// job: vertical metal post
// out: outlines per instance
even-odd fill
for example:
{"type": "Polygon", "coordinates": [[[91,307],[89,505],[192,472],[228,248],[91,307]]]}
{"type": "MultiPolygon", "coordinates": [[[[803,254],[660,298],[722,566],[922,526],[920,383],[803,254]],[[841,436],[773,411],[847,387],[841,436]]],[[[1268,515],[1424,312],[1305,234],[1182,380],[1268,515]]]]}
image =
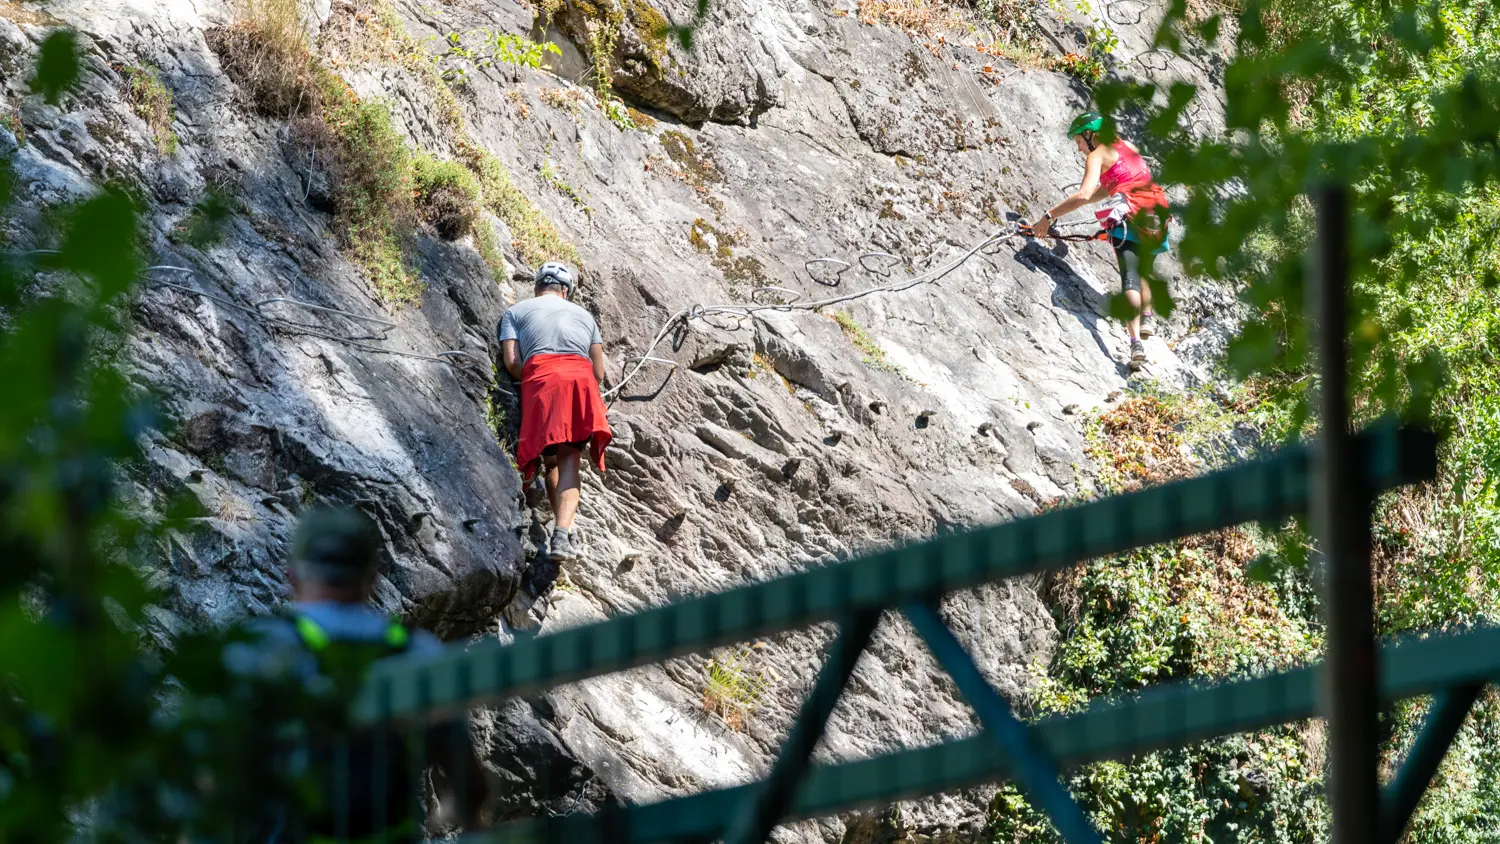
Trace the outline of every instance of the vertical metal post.
{"type": "Polygon", "coordinates": [[[763,844],[793,803],[798,785],[811,763],[811,756],[824,732],[827,723],[862,654],[873,636],[881,615],[880,610],[859,610],[845,617],[840,624],[840,635],[834,642],[824,664],[769,774],[728,819],[722,841],[726,844],[763,844]]]}
{"type": "Polygon", "coordinates": [[[1321,554],[1327,634],[1327,658],[1323,675],[1323,708],[1328,723],[1329,789],[1333,844],[1376,844],[1379,809],[1376,657],[1370,544],[1371,494],[1364,486],[1350,426],[1347,375],[1347,298],[1349,250],[1349,209],[1346,188],[1326,185],[1316,191],[1318,231],[1315,272],[1310,288],[1311,345],[1315,348],[1322,381],[1318,392],[1321,443],[1316,450],[1310,502],[1314,532],[1321,554]]]}

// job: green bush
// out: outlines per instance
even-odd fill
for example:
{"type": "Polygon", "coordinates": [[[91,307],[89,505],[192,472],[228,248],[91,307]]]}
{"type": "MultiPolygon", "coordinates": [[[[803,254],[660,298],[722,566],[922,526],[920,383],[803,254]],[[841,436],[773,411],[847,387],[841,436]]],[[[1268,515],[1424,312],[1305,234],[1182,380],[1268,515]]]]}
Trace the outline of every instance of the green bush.
{"type": "Polygon", "coordinates": [[[407,247],[415,221],[410,148],[392,126],[389,108],[382,103],[363,101],[333,72],[320,66],[315,71],[320,93],[321,119],[332,137],[335,155],[331,166],[339,232],[356,263],[364,269],[379,298],[392,303],[416,302],[423,288],[420,278],[408,264],[407,247]]]}
{"type": "Polygon", "coordinates": [[[459,163],[438,159],[423,152],[413,159],[413,178],[418,212],[423,221],[432,226],[443,239],[451,241],[460,239],[472,231],[480,212],[480,188],[474,176],[459,163]]]}
{"type": "MultiPolygon", "coordinates": [[[[1180,131],[1199,110],[1192,85],[1103,84],[1096,95],[1104,112],[1141,107],[1139,142],[1160,157],[1163,180],[1182,186],[1180,259],[1194,276],[1239,284],[1254,315],[1230,348],[1229,366],[1246,380],[1240,405],[1277,442],[1317,435],[1307,404],[1319,382],[1308,353],[1313,331],[1304,308],[1307,252],[1318,233],[1306,191],[1319,180],[1348,186],[1352,203],[1351,403],[1361,424],[1390,411],[1445,432],[1438,483],[1388,494],[1378,503],[1374,554],[1380,632],[1461,626],[1494,619],[1500,600],[1497,501],[1491,479],[1500,457],[1500,403],[1493,398],[1500,355],[1500,248],[1495,237],[1500,180],[1500,33],[1485,2],[1444,0],[1428,5],[1265,0],[1190,20],[1181,4],[1170,13],[1157,42],[1172,50],[1218,35],[1225,14],[1237,15],[1235,56],[1225,73],[1228,134],[1180,131]]],[[[1305,563],[1309,536],[1296,527],[1255,538],[1261,558],[1252,564],[1215,562],[1209,592],[1195,591],[1182,577],[1202,565],[1179,543],[1093,563],[1064,589],[1058,621],[1065,638],[1037,693],[1043,707],[1063,708],[1159,682],[1265,670],[1320,654],[1320,602],[1305,563]],[[1203,613],[1217,595],[1234,596],[1234,612],[1203,613]]],[[[1314,840],[1326,832],[1320,785],[1323,747],[1319,730],[1287,727],[1131,759],[1123,766],[1089,766],[1069,782],[1111,840],[1314,840]],[[1253,741],[1266,753],[1250,790],[1225,788],[1226,777],[1255,761],[1228,752],[1253,741]]],[[[1413,842],[1488,842],[1499,821],[1500,765],[1494,752],[1500,709],[1490,696],[1475,709],[1412,824],[1413,842]]],[[[1042,823],[1013,791],[996,804],[996,841],[1051,835],[1027,830],[1042,823]]],[[[1423,702],[1407,702],[1385,721],[1392,735],[1381,747],[1388,769],[1398,765],[1419,723],[1423,702]]]]}
{"type": "MultiPolygon", "coordinates": [[[[147,503],[129,493],[148,429],[165,429],[151,396],[128,382],[119,357],[131,295],[146,260],[140,249],[141,212],[132,197],[106,189],[80,204],[40,218],[50,230],[29,232],[59,246],[56,254],[0,261],[0,309],[7,323],[0,335],[0,500],[0,704],[0,827],[7,841],[155,841],[226,840],[248,814],[291,791],[268,767],[262,727],[278,721],[279,712],[250,713],[250,687],[229,677],[222,656],[224,644],[240,635],[237,631],[205,631],[175,636],[169,649],[159,646],[154,607],[166,598],[150,584],[162,567],[168,529],[189,531],[202,509],[165,497],[147,503]],[[60,281],[39,288],[36,269],[60,281]]],[[[36,84],[56,97],[78,78],[74,40],[54,34],[36,84]]],[[[0,209],[8,211],[12,180],[9,161],[0,161],[0,209]]],[[[277,688],[265,700],[300,706],[299,686],[277,688]]]]}

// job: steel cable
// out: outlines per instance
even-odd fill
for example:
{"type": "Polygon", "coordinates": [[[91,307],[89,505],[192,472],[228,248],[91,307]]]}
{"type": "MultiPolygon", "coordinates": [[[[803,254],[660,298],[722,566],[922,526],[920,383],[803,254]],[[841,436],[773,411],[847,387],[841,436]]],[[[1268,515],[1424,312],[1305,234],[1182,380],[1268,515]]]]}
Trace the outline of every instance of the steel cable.
{"type": "MultiPolygon", "coordinates": [[[[612,387],[601,394],[607,400],[618,394],[650,362],[667,362],[651,356],[657,347],[679,324],[687,325],[696,319],[708,319],[720,315],[732,316],[738,323],[735,328],[742,327],[743,321],[765,311],[811,311],[859,299],[879,293],[893,293],[940,281],[987,248],[1012,239],[1028,237],[1016,223],[1007,228],[998,230],[968,249],[956,259],[942,266],[901,281],[817,300],[800,301],[801,295],[780,286],[765,286],[752,291],[751,298],[762,292],[792,292],[800,298],[786,303],[696,304],[675,313],[666,321],[642,354],[633,358],[635,365],[612,387]]],[[[853,264],[832,258],[817,258],[807,261],[805,265],[840,264],[839,276],[853,264]]],[[[1097,225],[1096,221],[1082,220],[1058,224],[1053,228],[1066,229],[1097,225]]],[[[894,258],[886,253],[865,253],[860,257],[894,258]]],[[[814,279],[816,283],[830,286],[814,279]]]]}

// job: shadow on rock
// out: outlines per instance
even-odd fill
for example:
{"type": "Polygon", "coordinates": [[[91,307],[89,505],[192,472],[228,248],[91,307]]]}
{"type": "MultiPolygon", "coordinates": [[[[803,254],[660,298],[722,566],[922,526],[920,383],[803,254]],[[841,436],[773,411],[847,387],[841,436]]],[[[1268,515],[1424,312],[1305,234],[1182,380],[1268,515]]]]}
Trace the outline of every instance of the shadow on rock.
{"type": "Polygon", "coordinates": [[[1070,247],[1065,243],[1059,243],[1053,250],[1044,247],[1033,239],[1015,253],[1015,260],[1028,269],[1039,271],[1047,275],[1054,283],[1052,305],[1070,313],[1094,338],[1102,354],[1113,363],[1120,377],[1129,377],[1129,366],[1116,358],[1098,327],[1098,318],[1108,316],[1109,297],[1096,290],[1064,261],[1070,247]]]}

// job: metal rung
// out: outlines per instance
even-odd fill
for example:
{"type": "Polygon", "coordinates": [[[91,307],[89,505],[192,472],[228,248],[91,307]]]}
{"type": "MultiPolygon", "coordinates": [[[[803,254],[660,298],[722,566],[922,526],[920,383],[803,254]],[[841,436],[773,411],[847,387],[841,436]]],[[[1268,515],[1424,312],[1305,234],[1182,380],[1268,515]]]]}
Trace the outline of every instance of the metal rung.
{"type": "Polygon", "coordinates": [[[902,258],[891,253],[879,251],[873,251],[860,254],[858,261],[863,270],[880,275],[888,275],[892,270],[903,262],[902,258]],[[868,261],[874,260],[880,263],[873,267],[868,261]]]}
{"type": "Polygon", "coordinates": [[[752,291],[751,296],[752,301],[757,301],[756,296],[763,292],[772,292],[788,294],[793,297],[790,301],[782,304],[790,304],[802,298],[803,294],[797,291],[785,287],[773,285],[769,285],[756,288],[752,291]]]}

